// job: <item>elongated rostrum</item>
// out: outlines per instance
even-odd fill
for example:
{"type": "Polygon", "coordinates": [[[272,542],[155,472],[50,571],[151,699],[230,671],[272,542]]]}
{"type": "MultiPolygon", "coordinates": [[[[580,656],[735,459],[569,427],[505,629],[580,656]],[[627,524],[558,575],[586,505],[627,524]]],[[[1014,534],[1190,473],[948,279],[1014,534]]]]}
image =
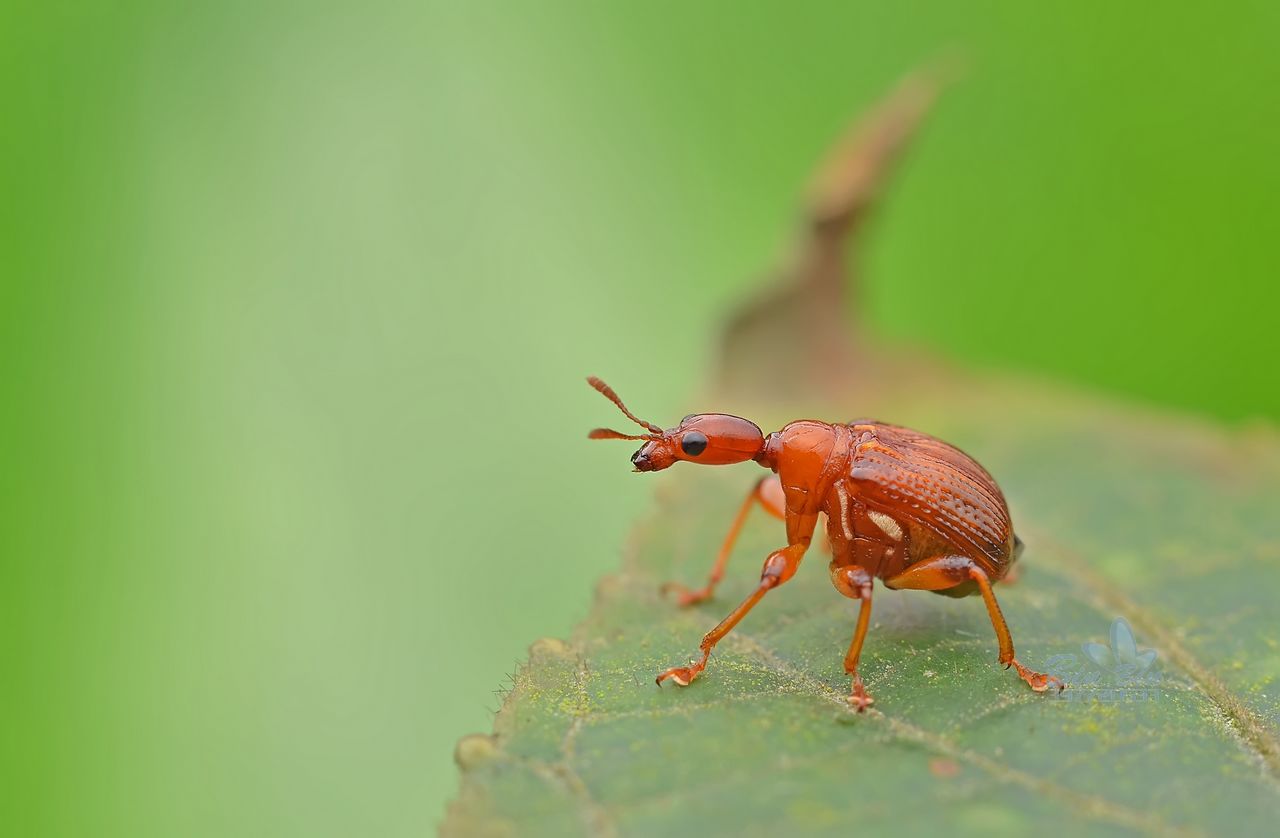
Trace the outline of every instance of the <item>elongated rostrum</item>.
{"type": "Polygon", "coordinates": [[[701,640],[699,660],[658,673],[657,684],[669,680],[686,687],[703,672],[713,648],[774,588],[792,578],[811,543],[820,514],[825,514],[832,557],[829,566],[831,580],[838,592],[860,602],[859,615],[843,666],[851,679],[849,704],[860,712],[873,703],[858,672],[858,662],[869,624],[874,579],[880,578],[888,588],[926,590],[954,597],[981,594],[998,640],[1000,664],[1013,668],[1035,692],[1064,686],[1058,678],[1028,669],[1017,660],[1010,633],[993,592],[992,585],[1008,576],[1023,547],[1014,533],[1005,498],[989,472],[959,449],[924,433],[869,419],[834,424],[812,420],[795,421],[766,436],[755,423],[737,416],[713,413],[688,415],[675,428],[665,429],[636,417],[606,383],[592,376],[587,381],[646,432],[633,435],[599,427],[588,434],[591,439],[641,440],[645,444],[630,458],[637,472],[659,471],[681,461],[715,466],[754,461],[773,473],[758,480],[738,511],[705,585],[694,590],[673,582],[665,586],[685,607],[708,599],[721,579],[736,537],[754,505],[785,521],[787,544],[767,555],[757,588],[701,640]]]}

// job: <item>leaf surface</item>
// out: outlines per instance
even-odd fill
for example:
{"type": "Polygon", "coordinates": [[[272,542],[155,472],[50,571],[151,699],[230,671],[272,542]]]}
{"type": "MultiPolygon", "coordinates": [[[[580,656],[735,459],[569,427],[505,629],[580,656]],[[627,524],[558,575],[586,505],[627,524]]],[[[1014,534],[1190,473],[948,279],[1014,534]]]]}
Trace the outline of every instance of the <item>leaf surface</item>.
{"type": "Polygon", "coordinates": [[[995,663],[996,644],[981,601],[878,588],[862,671],[876,706],[861,717],[846,710],[842,658],[854,624],[854,606],[832,589],[816,546],[793,581],[771,593],[718,648],[705,675],[687,689],[654,686],[655,673],[687,660],[703,633],[753,588],[762,557],[784,543],[781,524],[762,515],[749,521],[716,600],[683,610],[658,595],[663,579],[700,582],[753,475],[747,466],[718,470],[678,467],[662,477],[657,510],[638,530],[621,572],[602,580],[592,612],[569,643],[536,643],[497,718],[494,738],[462,743],[463,789],[445,827],[448,834],[643,834],[692,829],[711,834],[847,833],[849,828],[1012,832],[1053,826],[1087,834],[1264,831],[1279,819],[1276,682],[1280,660],[1273,617],[1280,576],[1280,444],[1270,432],[1238,435],[1009,380],[950,377],[875,387],[878,414],[933,430],[971,452],[1001,480],[1026,547],[1019,582],[996,588],[1024,664],[1058,673],[1070,684],[1060,697],[1035,694],[995,663]],[[1142,677],[1090,661],[1085,644],[1100,644],[1115,656],[1157,655],[1142,677]],[[1115,618],[1126,618],[1135,648],[1111,637],[1115,618]]]}

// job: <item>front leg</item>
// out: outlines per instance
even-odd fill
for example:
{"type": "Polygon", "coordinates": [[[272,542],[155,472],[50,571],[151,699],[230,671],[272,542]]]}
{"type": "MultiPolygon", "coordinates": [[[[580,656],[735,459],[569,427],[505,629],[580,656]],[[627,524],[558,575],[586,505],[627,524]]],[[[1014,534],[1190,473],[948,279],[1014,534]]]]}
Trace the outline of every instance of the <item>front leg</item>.
{"type": "Polygon", "coordinates": [[[810,542],[817,517],[816,512],[801,519],[789,528],[795,536],[791,544],[770,554],[764,564],[759,584],[754,592],[750,595],[715,627],[703,637],[700,645],[701,659],[685,667],[674,667],[659,674],[655,680],[660,686],[664,680],[670,679],[680,686],[687,686],[704,670],[712,650],[719,641],[732,630],[765,595],[769,591],[790,579],[795,573],[810,542]]]}
{"type": "Polygon", "coordinates": [[[666,582],[661,589],[662,593],[676,592],[679,606],[688,606],[704,601],[712,596],[715,587],[722,578],[734,544],[753,506],[757,503],[770,514],[779,519],[785,518],[785,498],[778,475],[766,475],[757,482],[741,506],[721,547],[707,582],[702,588],[691,589],[677,582],[666,582]]]}

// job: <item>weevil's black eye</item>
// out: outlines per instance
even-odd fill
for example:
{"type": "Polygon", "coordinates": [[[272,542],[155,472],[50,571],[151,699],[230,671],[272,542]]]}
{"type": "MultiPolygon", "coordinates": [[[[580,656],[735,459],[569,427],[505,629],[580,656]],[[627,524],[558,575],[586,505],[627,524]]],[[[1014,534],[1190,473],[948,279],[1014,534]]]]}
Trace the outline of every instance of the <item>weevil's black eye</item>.
{"type": "Polygon", "coordinates": [[[708,439],[704,434],[695,430],[684,433],[681,439],[681,447],[683,452],[688,456],[695,457],[701,454],[706,448],[708,444],[708,439]]]}

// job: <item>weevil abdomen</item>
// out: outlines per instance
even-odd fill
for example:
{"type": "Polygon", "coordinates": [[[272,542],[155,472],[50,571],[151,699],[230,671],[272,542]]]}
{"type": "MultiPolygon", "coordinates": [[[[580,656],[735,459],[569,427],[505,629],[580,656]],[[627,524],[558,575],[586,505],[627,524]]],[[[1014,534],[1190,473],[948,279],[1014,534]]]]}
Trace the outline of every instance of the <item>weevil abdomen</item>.
{"type": "Polygon", "coordinates": [[[903,561],[907,564],[936,556],[941,549],[967,556],[979,564],[995,580],[1003,576],[1012,560],[1015,540],[1005,498],[989,473],[965,453],[939,439],[901,427],[878,422],[852,422],[853,445],[849,457],[849,478],[859,501],[867,506],[870,519],[891,538],[895,523],[909,542],[903,561]]]}

